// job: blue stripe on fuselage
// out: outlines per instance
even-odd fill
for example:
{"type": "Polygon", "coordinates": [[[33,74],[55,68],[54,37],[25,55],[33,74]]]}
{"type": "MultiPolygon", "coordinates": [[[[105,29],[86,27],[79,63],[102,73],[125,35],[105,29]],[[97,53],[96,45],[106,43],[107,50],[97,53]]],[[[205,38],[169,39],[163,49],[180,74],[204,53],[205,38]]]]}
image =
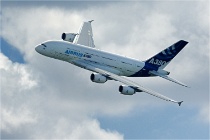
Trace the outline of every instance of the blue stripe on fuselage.
{"type": "Polygon", "coordinates": [[[130,77],[149,77],[153,75],[149,74],[149,71],[155,70],[156,71],[159,69],[156,67],[152,67],[152,66],[147,64],[146,62],[144,66],[144,67],[134,74],[129,76],[130,77]]]}

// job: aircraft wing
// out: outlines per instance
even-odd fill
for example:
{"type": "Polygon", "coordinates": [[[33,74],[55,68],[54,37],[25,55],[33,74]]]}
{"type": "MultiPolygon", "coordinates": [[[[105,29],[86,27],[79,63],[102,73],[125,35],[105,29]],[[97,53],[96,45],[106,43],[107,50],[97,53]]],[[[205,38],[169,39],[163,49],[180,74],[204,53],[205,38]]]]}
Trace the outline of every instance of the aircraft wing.
{"type": "Polygon", "coordinates": [[[123,83],[133,88],[138,92],[145,92],[149,94],[164,100],[169,101],[176,103],[180,104],[178,105],[180,106],[183,101],[181,101],[179,102],[167,97],[156,92],[142,86],[124,77],[122,77],[107,71],[101,69],[96,66],[89,64],[81,62],[76,62],[74,63],[78,66],[89,70],[95,72],[102,74],[104,76],[109,78],[123,83]]]}
{"type": "Polygon", "coordinates": [[[93,48],[95,47],[94,43],[92,30],[91,23],[93,20],[87,22],[83,22],[83,24],[82,24],[78,34],[77,35],[74,42],[76,44],[85,45],[83,46],[93,47],[93,48]]]}

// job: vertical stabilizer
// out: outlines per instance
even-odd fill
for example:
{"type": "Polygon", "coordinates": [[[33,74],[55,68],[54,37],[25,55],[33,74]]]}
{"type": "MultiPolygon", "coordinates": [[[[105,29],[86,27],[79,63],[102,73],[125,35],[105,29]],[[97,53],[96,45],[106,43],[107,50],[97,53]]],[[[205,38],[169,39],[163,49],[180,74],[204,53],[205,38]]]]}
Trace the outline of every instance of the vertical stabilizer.
{"type": "Polygon", "coordinates": [[[181,40],[179,41],[162,51],[157,54],[149,59],[145,61],[144,61],[146,66],[150,68],[155,70],[160,69],[164,69],[177,54],[183,49],[188,42],[184,41],[185,40],[181,40]]]}

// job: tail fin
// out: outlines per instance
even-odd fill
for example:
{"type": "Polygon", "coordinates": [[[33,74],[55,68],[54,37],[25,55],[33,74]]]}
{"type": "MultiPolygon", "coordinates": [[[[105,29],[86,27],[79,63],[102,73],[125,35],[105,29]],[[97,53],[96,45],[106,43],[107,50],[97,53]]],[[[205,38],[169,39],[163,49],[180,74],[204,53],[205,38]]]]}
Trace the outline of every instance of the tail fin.
{"type": "Polygon", "coordinates": [[[183,49],[188,42],[184,41],[185,40],[181,40],[179,41],[162,51],[157,54],[149,59],[145,61],[145,65],[153,69],[157,69],[156,70],[160,68],[160,69],[164,69],[177,54],[183,49]]]}

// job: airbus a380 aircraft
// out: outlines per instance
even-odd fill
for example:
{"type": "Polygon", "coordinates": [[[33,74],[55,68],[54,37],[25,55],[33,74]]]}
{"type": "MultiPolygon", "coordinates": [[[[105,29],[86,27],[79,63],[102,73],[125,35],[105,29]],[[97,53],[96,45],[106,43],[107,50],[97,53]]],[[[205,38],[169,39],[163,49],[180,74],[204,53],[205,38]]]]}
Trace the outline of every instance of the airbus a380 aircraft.
{"type": "Polygon", "coordinates": [[[122,76],[133,77],[143,77],[158,76],[183,86],[188,87],[186,85],[176,80],[167,76],[171,73],[163,69],[170,63],[170,62],[184,47],[188,42],[181,40],[179,41],[145,61],[140,61],[136,59],[130,58],[115,54],[96,49],[94,44],[91,23],[93,21],[84,22],[81,27],[78,33],[63,33],[62,36],[63,41],[47,41],[37,46],[35,49],[37,52],[45,56],[57,59],[68,62],[79,67],[89,70],[93,72],[90,77],[92,82],[100,83],[104,83],[108,80],[115,80],[125,84],[119,86],[119,93],[126,95],[132,95],[138,92],[145,92],[151,95],[155,96],[164,100],[169,101],[176,103],[180,106],[183,101],[176,101],[160,94],[156,92],[142,86],[122,76]]]}

